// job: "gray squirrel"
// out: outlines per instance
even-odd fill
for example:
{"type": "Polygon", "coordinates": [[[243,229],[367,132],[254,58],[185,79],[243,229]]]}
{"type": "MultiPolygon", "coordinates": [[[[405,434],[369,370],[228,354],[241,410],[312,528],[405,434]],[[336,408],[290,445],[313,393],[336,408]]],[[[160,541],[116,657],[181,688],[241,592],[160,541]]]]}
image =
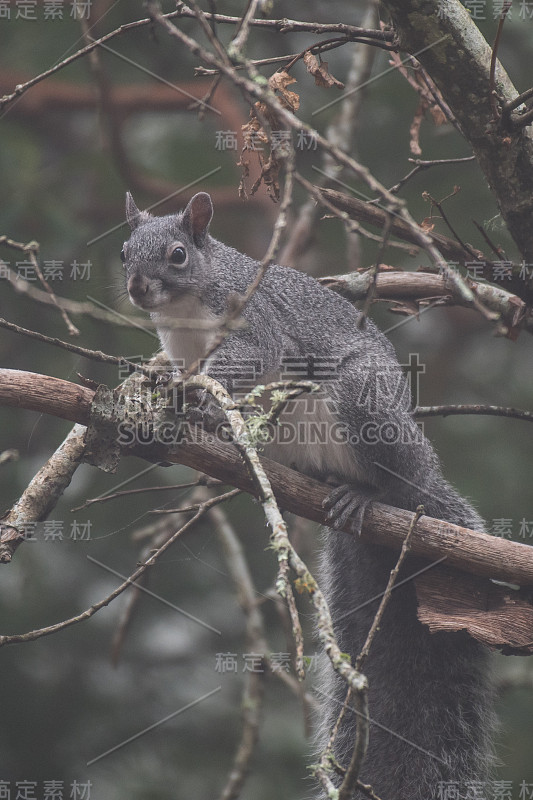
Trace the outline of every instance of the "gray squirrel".
{"type": "MultiPolygon", "coordinates": [[[[255,383],[290,377],[292,369],[321,386],[320,394],[295,403],[286,423],[304,436],[282,437],[268,446],[264,454],[311,476],[336,485],[327,502],[332,530],[351,520],[354,536],[325,529],[321,574],[340,647],[355,659],[363,645],[397,556],[386,549],[366,543],[358,536],[365,508],[374,499],[412,512],[422,503],[426,515],[482,531],[482,518],[443,478],[437,456],[413,419],[409,390],[391,344],[368,318],[359,326],[361,314],[351,303],[300,271],[272,264],[242,313],[246,325],[232,332],[201,367],[234,394],[239,377],[252,368],[255,383]],[[329,435],[312,438],[312,423],[320,422],[329,435]]],[[[400,575],[401,585],[394,590],[364,668],[369,684],[370,741],[359,779],[370,785],[382,800],[441,800],[465,797],[488,778],[491,758],[492,705],[487,651],[463,633],[431,634],[417,619],[415,589],[408,577],[424,565],[413,557],[400,575]]],[[[244,293],[258,272],[259,263],[211,237],[208,231],[214,209],[209,194],[196,193],[183,212],[158,218],[138,209],[128,192],[125,211],[132,232],[121,253],[130,301],[153,316],[163,349],[177,366],[189,365],[204,355],[213,329],[206,325],[194,331],[163,326],[165,318],[213,321],[224,315],[233,295],[244,293]]],[[[330,670],[322,687],[327,698],[320,725],[322,744],[343,705],[347,685],[330,670]]],[[[340,766],[348,766],[353,746],[356,719],[351,711],[345,715],[336,740],[335,754],[340,766]]]]}

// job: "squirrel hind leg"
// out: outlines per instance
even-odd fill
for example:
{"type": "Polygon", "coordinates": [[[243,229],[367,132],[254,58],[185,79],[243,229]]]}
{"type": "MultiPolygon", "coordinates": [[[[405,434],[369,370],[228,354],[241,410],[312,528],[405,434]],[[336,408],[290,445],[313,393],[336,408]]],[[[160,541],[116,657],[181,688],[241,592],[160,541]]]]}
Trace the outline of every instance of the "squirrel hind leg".
{"type": "Polygon", "coordinates": [[[334,529],[343,529],[349,522],[349,528],[352,533],[360,535],[365,512],[371,503],[378,498],[379,492],[369,487],[355,486],[348,484],[344,484],[335,488],[323,501],[322,506],[327,512],[326,524],[334,529]]]}

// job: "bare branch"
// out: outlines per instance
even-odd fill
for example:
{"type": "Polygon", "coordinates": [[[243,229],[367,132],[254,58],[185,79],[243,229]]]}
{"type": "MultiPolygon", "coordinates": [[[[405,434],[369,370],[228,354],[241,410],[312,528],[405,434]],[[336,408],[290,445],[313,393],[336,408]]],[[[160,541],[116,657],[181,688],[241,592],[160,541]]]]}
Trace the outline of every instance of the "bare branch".
{"type": "MultiPolygon", "coordinates": [[[[9,563],[14,552],[25,537],[25,524],[45,520],[69,484],[85,453],[85,427],[77,423],[58,449],[36,474],[15,504],[0,522],[0,564],[9,563]]],[[[63,404],[65,410],[68,404],[63,404]]]]}
{"type": "MultiPolygon", "coordinates": [[[[267,667],[269,663],[268,654],[270,650],[266,638],[264,621],[257,600],[257,594],[243,548],[223,509],[219,506],[210,509],[209,516],[225,555],[227,566],[237,594],[239,602],[246,616],[246,638],[252,652],[261,654],[267,667]]],[[[241,738],[227,782],[219,796],[220,800],[233,800],[239,796],[250,768],[250,764],[259,736],[260,715],[264,696],[264,674],[252,671],[247,674],[245,687],[241,703],[243,723],[241,738]]]]}
{"type": "Polygon", "coordinates": [[[27,329],[0,318],[0,326],[14,332],[42,342],[56,346],[68,351],[84,357],[90,360],[117,365],[122,367],[126,366],[133,372],[138,371],[148,376],[151,374],[150,370],[140,364],[136,364],[120,357],[112,356],[101,351],[97,351],[91,350],[77,346],[54,337],[50,337],[32,330],[27,329]]]}
{"type": "MultiPolygon", "coordinates": [[[[533,584],[533,548],[424,516],[412,534],[412,553],[434,562],[445,556],[448,564],[474,574],[528,586],[533,584]]],[[[69,382],[31,373],[0,369],[0,404],[34,409],[61,417],[86,421],[90,419],[93,391],[71,384],[70,402],[66,401],[69,382]]],[[[125,452],[153,460],[184,464],[257,496],[262,492],[257,482],[243,467],[240,455],[234,447],[217,440],[206,444],[204,435],[195,430],[195,437],[187,438],[185,431],[180,444],[171,448],[160,446],[151,450],[145,445],[126,447],[125,452]]],[[[332,488],[263,457],[261,461],[266,471],[278,502],[283,509],[325,525],[324,501],[332,488]]],[[[361,536],[373,543],[400,550],[413,517],[411,512],[375,503],[365,513],[361,536]]],[[[197,376],[190,385],[199,384],[207,376],[197,376]]]]}
{"type": "Polygon", "coordinates": [[[391,594],[398,576],[399,571],[411,547],[411,541],[414,530],[419,520],[424,513],[423,506],[419,506],[412,519],[397,562],[391,573],[385,590],[381,599],[380,604],[375,616],[363,647],[358,655],[356,659],[356,668],[362,669],[380,625],[384,612],[390,600],[391,594]]]}
{"type": "MultiPolygon", "coordinates": [[[[354,47],[346,82],[345,98],[337,114],[329,124],[326,133],[326,138],[348,153],[356,153],[357,133],[365,91],[360,91],[358,87],[365,86],[370,77],[376,54],[374,49],[359,45],[354,47]]],[[[298,217],[291,229],[290,239],[286,244],[281,255],[281,263],[295,267],[299,256],[306,252],[314,239],[315,225],[321,207],[310,196],[298,211],[298,217]]],[[[353,266],[359,266],[359,235],[365,235],[360,226],[351,229],[347,225],[348,263],[353,266]]],[[[326,151],[322,151],[323,175],[322,185],[328,186],[334,178],[338,178],[335,163],[326,151]]],[[[370,0],[363,21],[365,27],[378,22],[377,5],[370,0]]]]}
{"type": "Polygon", "coordinates": [[[479,404],[474,405],[441,405],[425,407],[416,407],[413,412],[414,415],[420,418],[436,416],[461,415],[487,415],[518,419],[524,421],[533,421],[533,412],[518,409],[509,407],[503,407],[479,404]]]}
{"type": "MultiPolygon", "coordinates": [[[[321,194],[335,207],[347,212],[350,216],[381,228],[384,227],[387,217],[387,211],[379,205],[361,200],[357,198],[335,190],[325,188],[320,190],[321,194]]],[[[470,261],[472,257],[471,253],[455,241],[443,235],[431,232],[428,236],[444,255],[453,260],[459,260],[462,264],[466,260],[470,261]]],[[[418,237],[411,225],[407,225],[399,215],[394,214],[391,224],[391,233],[413,244],[420,244],[418,237]]],[[[478,258],[484,254],[477,252],[478,258]]]]}
{"type": "Polygon", "coordinates": [[[409,158],[408,161],[415,164],[414,168],[396,184],[390,189],[391,193],[398,193],[409,180],[421,171],[425,170],[432,167],[437,166],[454,164],[458,164],[476,161],[475,156],[470,156],[468,157],[430,160],[426,160],[409,158]]]}
{"type": "MultiPolygon", "coordinates": [[[[389,270],[378,273],[376,280],[376,295],[377,299],[403,303],[406,299],[427,307],[430,302],[434,305],[463,305],[471,308],[471,303],[464,303],[462,299],[454,295],[443,276],[428,272],[406,272],[389,270]]],[[[533,313],[521,299],[492,284],[471,281],[471,286],[485,306],[497,313],[508,328],[507,336],[515,338],[521,329],[533,334],[533,313]]],[[[318,280],[325,286],[337,292],[353,302],[363,300],[367,294],[372,275],[368,269],[343,275],[325,277],[318,280]]]]}
{"type": "Polygon", "coordinates": [[[497,60],[497,55],[505,20],[512,4],[512,0],[504,0],[500,16],[496,35],[492,50],[491,58],[489,79],[490,97],[490,101],[494,122],[500,118],[500,110],[498,106],[498,101],[497,97],[495,76],[497,60]]]}
{"type": "MultiPolygon", "coordinates": [[[[17,85],[12,93],[3,96],[0,100],[0,110],[18,98],[30,88],[36,84],[44,80],[80,58],[86,55],[99,46],[133,29],[146,26],[151,24],[151,19],[143,19],[122,25],[99,39],[87,45],[51,68],[22,84],[17,85]]],[[[178,12],[172,12],[166,16],[170,18],[178,17],[178,12]]]]}
{"type": "MultiPolygon", "coordinates": [[[[320,35],[328,33],[338,33],[350,38],[350,40],[368,39],[394,43],[394,32],[390,30],[373,30],[342,23],[326,23],[304,22],[285,18],[283,19],[249,19],[249,26],[276,30],[282,33],[299,32],[305,32],[320,35]]],[[[239,25],[242,18],[218,14],[205,13],[206,19],[219,23],[234,24],[239,25]]],[[[181,2],[177,2],[177,16],[196,18],[196,13],[181,2]]]]}
{"type": "Polygon", "coordinates": [[[110,594],[81,613],[56,624],[22,634],[6,635],[0,635],[0,646],[32,641],[52,634],[90,618],[98,611],[114,600],[130,586],[135,586],[137,582],[165,551],[211,507],[225,500],[225,496],[212,498],[201,505],[197,513],[180,528],[137,569],[120,585],[110,594]]]}
{"type": "Polygon", "coordinates": [[[97,503],[103,503],[122,498],[126,496],[149,493],[160,491],[179,491],[188,488],[194,488],[200,486],[219,486],[221,482],[203,475],[196,480],[188,483],[182,483],[174,485],[166,485],[149,487],[145,487],[115,492],[87,500],[81,505],[71,509],[71,512],[75,512],[97,503]]]}
{"type": "Polygon", "coordinates": [[[54,292],[44,277],[38,261],[39,245],[36,241],[25,244],[14,241],[6,236],[0,236],[0,243],[21,251],[29,256],[30,261],[41,283],[48,294],[52,303],[59,311],[64,321],[71,336],[79,336],[80,332],[78,328],[72,323],[65,311],[60,305],[54,292]]]}

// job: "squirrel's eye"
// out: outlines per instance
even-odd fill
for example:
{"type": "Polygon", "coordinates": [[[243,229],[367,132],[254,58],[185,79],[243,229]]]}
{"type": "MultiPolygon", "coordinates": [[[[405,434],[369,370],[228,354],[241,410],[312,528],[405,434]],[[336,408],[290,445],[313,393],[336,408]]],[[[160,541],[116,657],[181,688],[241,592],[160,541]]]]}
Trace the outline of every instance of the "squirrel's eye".
{"type": "Polygon", "coordinates": [[[183,265],[187,259],[187,253],[184,247],[178,245],[172,252],[169,259],[171,264],[179,266],[183,265]]]}
{"type": "Polygon", "coordinates": [[[120,254],[121,261],[124,263],[126,260],[126,256],[124,247],[123,247],[120,254]]]}

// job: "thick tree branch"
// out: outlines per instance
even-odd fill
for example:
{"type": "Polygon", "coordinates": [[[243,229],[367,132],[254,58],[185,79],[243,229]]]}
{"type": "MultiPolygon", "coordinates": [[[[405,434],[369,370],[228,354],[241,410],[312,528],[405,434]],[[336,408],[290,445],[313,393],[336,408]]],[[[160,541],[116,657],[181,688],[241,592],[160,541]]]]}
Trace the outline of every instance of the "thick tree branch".
{"type": "MultiPolygon", "coordinates": [[[[435,305],[459,305],[471,308],[471,304],[456,296],[444,277],[435,273],[423,272],[384,271],[378,273],[375,286],[377,299],[399,303],[401,311],[406,300],[426,306],[433,300],[435,305]]],[[[486,308],[496,313],[505,324],[509,338],[516,338],[521,329],[533,334],[533,313],[520,298],[492,284],[471,282],[471,287],[486,308]]],[[[372,282],[372,271],[368,269],[343,275],[322,277],[319,282],[353,302],[364,300],[372,282]]]]}
{"type": "MultiPolygon", "coordinates": [[[[389,215],[386,210],[376,204],[363,201],[357,198],[329,188],[316,187],[326,200],[341,211],[345,211],[350,217],[379,228],[383,228],[389,215]]],[[[455,240],[441,234],[431,232],[427,234],[442,254],[447,258],[462,265],[467,261],[472,261],[472,254],[468,252],[455,240]]],[[[391,233],[401,239],[419,246],[419,239],[412,226],[408,224],[397,214],[393,214],[391,224],[391,233]]]]}
{"type": "MultiPolygon", "coordinates": [[[[59,498],[70,483],[74,473],[82,461],[86,448],[83,425],[76,424],[64,441],[48,461],[35,475],[19,499],[6,515],[0,521],[0,563],[8,563],[14,551],[24,539],[25,524],[45,520],[55,506],[59,498]]],[[[69,403],[72,409],[79,406],[76,397],[76,389],[79,390],[78,399],[86,390],[64,381],[56,381],[56,392],[60,383],[66,391],[66,397],[56,397],[58,407],[65,413],[69,403]]],[[[73,410],[72,416],[67,416],[66,419],[73,419],[76,415],[73,410]]],[[[42,396],[43,400],[47,395],[46,390],[42,396]]],[[[46,389],[51,385],[47,384],[46,389]]]]}
{"type": "MultiPolygon", "coordinates": [[[[477,575],[533,586],[533,548],[424,516],[418,523],[413,534],[410,552],[434,561],[446,557],[447,564],[477,575]]],[[[241,457],[234,447],[218,440],[209,443],[201,430],[197,429],[192,436],[176,434],[172,448],[156,442],[153,446],[136,444],[124,448],[123,452],[156,461],[167,461],[184,464],[250,493],[256,495],[258,490],[242,463],[241,457]]],[[[0,370],[0,404],[27,408],[84,423],[91,419],[91,405],[95,393],[89,389],[47,376],[10,370],[0,370]],[[17,398],[14,388],[18,382],[20,389],[17,398]]],[[[270,460],[261,458],[279,504],[287,510],[316,522],[325,523],[325,513],[321,504],[330,492],[330,487],[270,460]]],[[[401,548],[413,517],[411,512],[375,503],[365,513],[362,536],[365,540],[397,550],[401,548]]],[[[118,413],[124,406],[124,397],[121,402],[116,398],[115,408],[108,411],[118,413]]],[[[137,398],[130,397],[131,404],[141,404],[137,398]]],[[[155,420],[153,412],[149,419],[155,420]]]]}

